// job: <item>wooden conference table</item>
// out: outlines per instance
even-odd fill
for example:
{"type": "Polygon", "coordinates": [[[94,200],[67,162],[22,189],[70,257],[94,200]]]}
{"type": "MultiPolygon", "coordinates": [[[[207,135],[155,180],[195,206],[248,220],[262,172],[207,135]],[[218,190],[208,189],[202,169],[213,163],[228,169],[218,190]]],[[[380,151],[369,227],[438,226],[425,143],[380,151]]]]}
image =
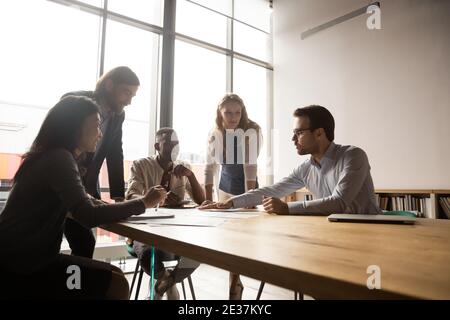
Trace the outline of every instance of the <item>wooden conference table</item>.
{"type": "Polygon", "coordinates": [[[101,226],[102,228],[133,239],[201,262],[309,295],[316,298],[375,299],[408,298],[431,299],[450,299],[450,220],[421,219],[414,225],[371,224],[330,222],[325,217],[311,216],[279,216],[262,213],[258,216],[246,219],[232,219],[217,227],[161,226],[138,225],[124,222],[101,226]],[[367,270],[370,265],[379,266],[381,273],[381,289],[368,290],[367,281],[372,274],[367,270]]]}

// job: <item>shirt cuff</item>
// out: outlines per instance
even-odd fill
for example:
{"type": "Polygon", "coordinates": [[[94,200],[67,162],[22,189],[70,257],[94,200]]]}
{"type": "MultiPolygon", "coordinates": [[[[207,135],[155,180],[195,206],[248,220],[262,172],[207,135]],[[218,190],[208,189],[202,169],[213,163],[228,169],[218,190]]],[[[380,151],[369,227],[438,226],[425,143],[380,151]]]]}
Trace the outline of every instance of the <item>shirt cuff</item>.
{"type": "Polygon", "coordinates": [[[289,214],[297,213],[301,213],[304,212],[305,209],[305,205],[303,201],[295,201],[293,202],[289,202],[287,203],[288,207],[289,214]]]}
{"type": "Polygon", "coordinates": [[[232,200],[233,204],[233,208],[239,208],[252,207],[258,205],[262,203],[262,195],[250,192],[248,193],[247,193],[230,198],[232,200]]]}
{"type": "Polygon", "coordinates": [[[236,196],[231,198],[233,206],[233,208],[242,208],[247,206],[246,203],[245,197],[243,196],[236,196]]]}

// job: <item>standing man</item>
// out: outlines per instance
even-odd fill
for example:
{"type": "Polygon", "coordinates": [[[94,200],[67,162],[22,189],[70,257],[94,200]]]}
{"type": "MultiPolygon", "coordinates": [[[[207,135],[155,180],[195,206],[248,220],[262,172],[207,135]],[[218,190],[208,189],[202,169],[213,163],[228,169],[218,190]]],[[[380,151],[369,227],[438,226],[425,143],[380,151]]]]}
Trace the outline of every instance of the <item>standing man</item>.
{"type": "MultiPolygon", "coordinates": [[[[105,73],[97,82],[95,91],[80,91],[67,93],[63,97],[70,95],[89,97],[100,105],[102,139],[98,143],[95,152],[86,154],[85,158],[79,163],[79,169],[87,193],[100,200],[100,194],[98,177],[105,158],[107,163],[110,197],[117,202],[124,201],[124,174],[122,140],[122,127],[125,117],[124,108],[130,104],[140,85],[139,79],[131,69],[125,66],[119,66],[105,73]]],[[[64,232],[74,255],[92,258],[95,246],[95,238],[91,229],[85,227],[74,220],[68,219],[66,223],[64,232]]]]}

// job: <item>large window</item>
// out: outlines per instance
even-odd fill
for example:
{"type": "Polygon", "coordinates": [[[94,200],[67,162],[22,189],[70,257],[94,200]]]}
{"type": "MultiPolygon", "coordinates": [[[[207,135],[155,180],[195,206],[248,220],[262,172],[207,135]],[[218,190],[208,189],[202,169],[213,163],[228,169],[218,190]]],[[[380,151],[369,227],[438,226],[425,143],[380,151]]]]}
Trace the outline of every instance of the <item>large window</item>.
{"type": "Polygon", "coordinates": [[[226,60],[224,55],[193,45],[177,40],[175,50],[175,71],[173,125],[177,132],[180,140],[180,158],[188,161],[197,166],[196,174],[199,181],[203,181],[202,177],[203,173],[200,169],[205,160],[207,141],[209,131],[214,127],[214,122],[217,104],[226,89],[226,60]]]}
{"type": "Polygon", "coordinates": [[[266,177],[272,174],[268,165],[271,163],[270,154],[267,149],[268,143],[271,138],[269,112],[270,91],[268,87],[268,79],[271,79],[271,70],[237,59],[234,59],[234,91],[239,94],[245,103],[249,118],[258,123],[262,130],[263,136],[263,144],[258,161],[258,179],[261,186],[271,182],[266,177]]]}
{"type": "MultiPolygon", "coordinates": [[[[60,98],[64,93],[80,90],[93,90],[100,74],[100,70],[107,70],[120,65],[127,65],[137,73],[141,82],[141,86],[132,104],[126,108],[126,118],[123,128],[123,139],[125,176],[127,180],[132,160],[147,156],[152,150],[156,121],[161,33],[149,32],[149,25],[153,24],[156,30],[163,24],[162,11],[164,0],[134,1],[135,6],[124,6],[122,1],[108,0],[108,18],[104,30],[103,11],[104,1],[98,0],[83,1],[90,6],[77,5],[71,6],[55,1],[33,0],[18,0],[16,1],[3,1],[0,5],[0,28],[2,43],[0,58],[0,150],[0,198],[7,198],[7,190],[20,163],[20,157],[31,145],[47,112],[60,98]],[[142,21],[142,27],[138,24],[142,21]]],[[[98,243],[114,241],[119,238],[110,233],[97,229],[98,243]]],[[[100,175],[101,187],[106,191],[108,187],[107,171],[104,164],[100,175]]],[[[109,200],[107,192],[103,192],[104,199],[109,200]]]]}
{"type": "Polygon", "coordinates": [[[234,22],[234,50],[242,54],[264,61],[269,61],[270,57],[270,35],[266,33],[248,26],[248,25],[238,22],[234,22]]]}
{"type": "Polygon", "coordinates": [[[63,94],[70,91],[93,88],[97,79],[100,17],[78,10],[46,1],[26,0],[16,0],[14,1],[2,1],[0,5],[0,28],[2,47],[0,54],[0,179],[5,180],[11,179],[17,169],[19,156],[29,148],[47,112],[59,99],[63,94]]]}
{"type": "Polygon", "coordinates": [[[164,1],[162,0],[108,0],[108,10],[140,21],[159,26],[162,26],[163,20],[163,13],[164,1]]]}
{"type": "Polygon", "coordinates": [[[192,163],[200,181],[203,182],[203,167],[205,160],[207,133],[213,128],[218,103],[225,93],[234,92],[242,97],[247,108],[250,118],[261,126],[263,135],[263,146],[258,159],[258,178],[261,186],[271,182],[265,178],[272,174],[267,167],[270,155],[267,149],[271,136],[271,128],[268,116],[270,108],[271,61],[271,13],[268,1],[260,0],[242,1],[224,0],[219,1],[199,0],[192,1],[178,0],[176,27],[177,37],[175,51],[175,70],[173,112],[173,124],[180,137],[181,158],[192,163]]]}
{"type": "MultiPolygon", "coordinates": [[[[20,157],[30,146],[48,110],[67,92],[81,90],[93,90],[101,74],[116,66],[125,65],[134,70],[140,79],[141,85],[131,105],[126,108],[126,118],[123,129],[123,140],[125,175],[127,180],[131,161],[153,154],[154,135],[158,127],[172,125],[179,133],[182,159],[193,162],[199,181],[203,182],[203,170],[208,132],[213,128],[217,103],[226,92],[232,91],[243,97],[251,118],[263,127],[264,147],[259,158],[259,178],[263,185],[268,152],[264,149],[270,137],[270,115],[271,43],[271,27],[269,1],[263,0],[85,0],[6,0],[0,2],[0,32],[2,45],[0,59],[0,198],[6,197],[13,177],[20,163],[20,157]],[[171,47],[175,49],[173,55],[166,49],[171,47]]],[[[105,164],[100,177],[103,199],[108,200],[108,178],[105,164]]],[[[107,242],[116,239],[111,233],[99,233],[107,242]]]]}
{"type": "MultiPolygon", "coordinates": [[[[156,123],[157,84],[159,56],[159,50],[160,36],[154,33],[139,29],[120,22],[112,21],[107,22],[104,71],[108,70],[116,66],[124,65],[128,66],[137,73],[141,84],[131,104],[125,108],[126,118],[123,127],[123,142],[124,158],[126,162],[125,174],[125,178],[128,178],[130,163],[136,159],[148,156],[153,150],[152,148],[156,123]]],[[[102,171],[102,185],[107,187],[107,174],[105,170],[102,171]]]]}
{"type": "Polygon", "coordinates": [[[180,33],[218,46],[225,47],[227,43],[227,18],[224,16],[211,11],[194,3],[183,0],[177,1],[176,31],[180,33]]]}
{"type": "MultiPolygon", "coordinates": [[[[157,92],[160,36],[150,32],[132,27],[124,23],[111,20],[107,21],[104,70],[108,70],[121,65],[126,65],[136,72],[141,84],[138,91],[131,104],[125,108],[126,117],[123,126],[123,139],[124,167],[125,181],[128,181],[132,161],[147,156],[153,152],[153,143],[156,124],[157,92]]],[[[109,184],[106,163],[104,163],[100,172],[100,185],[103,191],[101,197],[109,201],[109,184]]]]}

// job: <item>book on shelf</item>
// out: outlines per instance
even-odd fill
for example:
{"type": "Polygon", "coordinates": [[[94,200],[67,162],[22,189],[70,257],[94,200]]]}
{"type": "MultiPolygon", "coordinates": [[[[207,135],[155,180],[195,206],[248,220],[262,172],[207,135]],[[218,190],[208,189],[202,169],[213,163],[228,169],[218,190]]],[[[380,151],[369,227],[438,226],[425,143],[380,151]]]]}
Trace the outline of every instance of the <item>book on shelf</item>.
{"type": "Polygon", "coordinates": [[[376,195],[376,199],[380,208],[380,209],[390,211],[410,211],[414,213],[419,217],[430,217],[431,211],[427,198],[420,197],[416,197],[412,195],[393,196],[385,195],[376,195]]]}
{"type": "MultiPolygon", "coordinates": [[[[386,211],[407,211],[419,217],[432,219],[443,218],[447,217],[450,220],[450,190],[420,189],[376,189],[374,194],[376,202],[381,210],[386,211]]],[[[304,188],[299,190],[295,193],[296,201],[309,201],[314,199],[307,189],[304,188]]]]}
{"type": "Polygon", "coordinates": [[[439,202],[443,212],[444,212],[448,219],[450,219],[450,197],[441,197],[439,200],[439,202]]]}

